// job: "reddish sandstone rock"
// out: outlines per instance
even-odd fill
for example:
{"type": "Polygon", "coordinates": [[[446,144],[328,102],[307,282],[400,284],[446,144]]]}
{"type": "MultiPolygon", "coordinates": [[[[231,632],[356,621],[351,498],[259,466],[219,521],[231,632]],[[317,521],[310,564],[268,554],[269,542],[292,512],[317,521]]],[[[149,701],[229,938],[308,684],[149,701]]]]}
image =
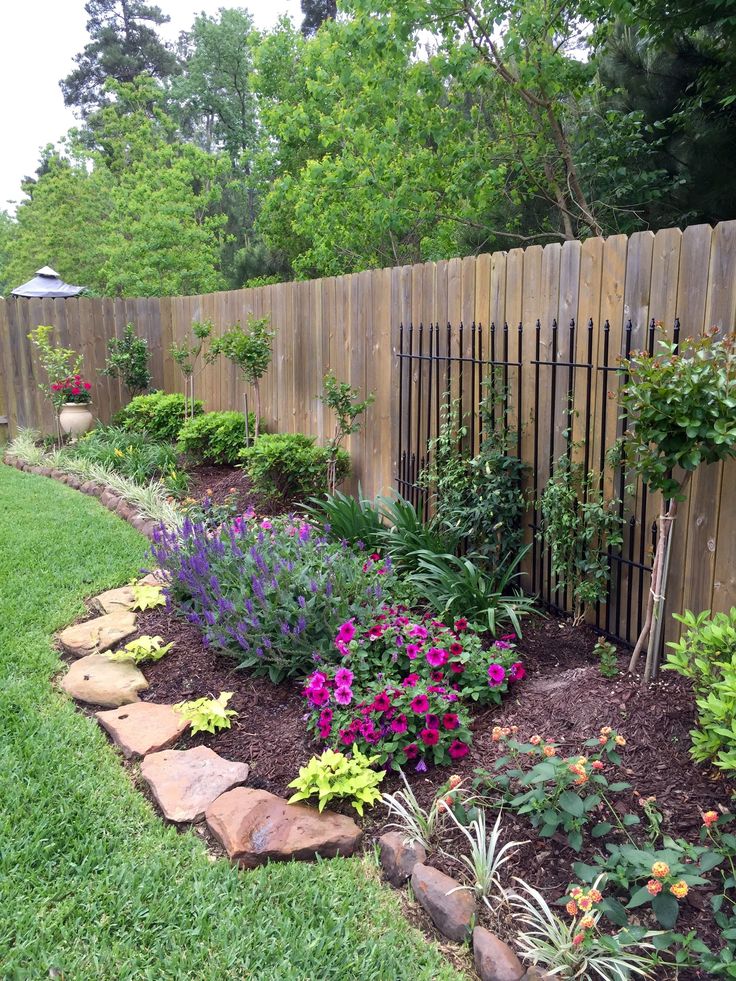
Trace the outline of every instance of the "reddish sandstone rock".
{"type": "Polygon", "coordinates": [[[108,590],[92,599],[92,605],[104,614],[108,614],[131,611],[133,605],[134,599],[132,587],[128,586],[124,586],[119,588],[108,590]]]}
{"type": "Polygon", "coordinates": [[[351,818],[327,811],[320,812],[314,808],[298,804],[290,805],[283,799],[262,790],[246,788],[238,788],[222,795],[205,811],[208,827],[225,848],[230,858],[246,868],[253,868],[268,861],[309,860],[319,856],[323,857],[348,856],[353,853],[362,835],[362,831],[351,818]]]}
{"type": "Polygon", "coordinates": [[[525,969],[516,955],[510,947],[485,928],[477,927],[473,930],[473,951],[475,968],[482,981],[519,981],[525,975],[525,969]]]}
{"type": "Polygon", "coordinates": [[[96,653],[73,662],[60,685],[70,695],[81,702],[112,708],[138,701],[138,692],[147,688],[148,683],[140,670],[133,663],[112,661],[103,654],[96,653]]]}
{"type": "Polygon", "coordinates": [[[388,880],[395,886],[402,886],[411,876],[414,866],[418,863],[423,864],[426,860],[426,851],[422,845],[417,843],[407,844],[404,835],[397,831],[385,833],[379,840],[380,850],[380,862],[388,880]]]}
{"type": "Polygon", "coordinates": [[[176,822],[187,822],[201,820],[206,810],[219,796],[247,779],[249,771],[247,764],[228,761],[206,747],[202,746],[183,751],[169,750],[148,754],[141,765],[141,774],[166,818],[176,822]]]}
{"type": "Polygon", "coordinates": [[[173,706],[140,701],[117,709],[96,713],[97,720],[110,735],[114,743],[120,747],[126,758],[137,758],[166,749],[173,745],[189,726],[189,722],[174,710],[173,706]]]}
{"type": "Polygon", "coordinates": [[[93,653],[107,650],[131,636],[136,631],[136,615],[131,612],[120,611],[111,613],[68,627],[59,634],[59,639],[64,649],[74,657],[83,657],[93,653]]]}
{"type": "Polygon", "coordinates": [[[456,891],[460,885],[457,881],[434,868],[429,866],[418,864],[414,866],[411,878],[413,892],[419,902],[431,918],[438,930],[451,940],[463,942],[468,936],[475,913],[475,901],[472,894],[469,890],[456,891]]]}
{"type": "Polygon", "coordinates": [[[123,520],[128,521],[136,514],[135,508],[125,500],[121,499],[116,509],[116,512],[123,520]]]}

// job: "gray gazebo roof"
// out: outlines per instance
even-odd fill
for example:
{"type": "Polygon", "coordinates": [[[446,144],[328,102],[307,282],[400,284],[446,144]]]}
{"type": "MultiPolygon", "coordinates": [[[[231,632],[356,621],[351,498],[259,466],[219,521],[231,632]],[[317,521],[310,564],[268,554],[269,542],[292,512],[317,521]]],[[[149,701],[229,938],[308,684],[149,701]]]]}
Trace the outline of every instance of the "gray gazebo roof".
{"type": "Polygon", "coordinates": [[[36,275],[30,280],[12,291],[11,295],[18,297],[33,298],[65,298],[78,296],[83,291],[85,287],[67,284],[62,281],[57,272],[47,265],[36,271],[36,275]]]}

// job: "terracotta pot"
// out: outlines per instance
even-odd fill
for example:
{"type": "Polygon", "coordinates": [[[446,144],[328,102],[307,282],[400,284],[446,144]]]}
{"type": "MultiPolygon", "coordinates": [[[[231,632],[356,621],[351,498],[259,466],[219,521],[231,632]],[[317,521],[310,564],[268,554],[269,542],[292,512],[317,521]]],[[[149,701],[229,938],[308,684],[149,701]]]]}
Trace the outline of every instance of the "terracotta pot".
{"type": "Polygon", "coordinates": [[[91,428],[94,422],[94,418],[90,409],[90,403],[65,403],[62,408],[59,417],[60,425],[63,432],[75,439],[81,436],[91,428]]]}

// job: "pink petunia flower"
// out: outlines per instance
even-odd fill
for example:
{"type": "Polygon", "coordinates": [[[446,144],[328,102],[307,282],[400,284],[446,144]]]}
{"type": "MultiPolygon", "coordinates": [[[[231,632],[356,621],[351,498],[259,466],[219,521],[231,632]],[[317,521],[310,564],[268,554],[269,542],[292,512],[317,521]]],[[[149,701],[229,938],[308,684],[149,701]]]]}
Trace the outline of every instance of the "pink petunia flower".
{"type": "Polygon", "coordinates": [[[521,662],[516,662],[511,665],[509,672],[510,678],[514,681],[520,681],[524,679],[526,675],[526,670],[521,662]]]}
{"type": "Polygon", "coordinates": [[[428,632],[426,628],[420,625],[413,625],[409,631],[409,636],[418,638],[422,640],[426,640],[428,636],[428,632]]]}
{"type": "Polygon", "coordinates": [[[406,732],[408,727],[407,717],[402,713],[391,721],[390,726],[392,732],[400,734],[406,732]]]}
{"type": "Polygon", "coordinates": [[[402,683],[402,687],[415,687],[419,680],[419,674],[413,673],[407,676],[402,683]]]}
{"type": "Polygon", "coordinates": [[[351,687],[354,677],[353,672],[346,668],[339,668],[335,674],[334,682],[337,687],[351,687]]]}
{"type": "Polygon", "coordinates": [[[436,714],[428,713],[425,717],[425,722],[426,728],[438,730],[440,726],[440,719],[436,714]]]}
{"type": "Polygon", "coordinates": [[[407,644],[405,647],[405,651],[408,658],[412,660],[416,659],[421,649],[421,646],[417,644],[407,644]]]}
{"type": "Polygon", "coordinates": [[[468,621],[464,618],[460,618],[455,621],[454,628],[455,632],[462,632],[466,630],[468,626],[468,621]]]}
{"type": "Polygon", "coordinates": [[[460,759],[466,756],[469,751],[469,747],[462,741],[457,739],[453,741],[448,750],[450,757],[454,760],[460,759]]]}
{"type": "Polygon", "coordinates": [[[459,727],[459,718],[457,714],[448,712],[443,715],[443,727],[447,730],[453,730],[459,727]]]}
{"type": "Polygon", "coordinates": [[[436,745],[439,741],[439,734],[438,730],[426,728],[421,731],[420,736],[423,743],[428,746],[436,745]]]}
{"type": "Polygon", "coordinates": [[[375,698],[372,705],[372,709],[377,712],[383,712],[387,711],[391,708],[391,704],[390,700],[385,692],[380,692],[375,698]]]}
{"type": "Polygon", "coordinates": [[[426,713],[429,707],[429,702],[425,694],[420,694],[415,697],[410,704],[411,711],[417,714],[422,714],[426,713]]]}
{"type": "Polygon", "coordinates": [[[495,663],[490,663],[488,670],[489,685],[492,687],[496,687],[503,683],[506,676],[506,670],[502,665],[495,663]]]}
{"type": "Polygon", "coordinates": [[[428,663],[431,667],[438,668],[444,665],[448,659],[448,652],[442,648],[430,647],[425,656],[428,663]]]}
{"type": "Polygon", "coordinates": [[[345,622],[340,626],[337,637],[337,640],[345,644],[349,644],[355,636],[356,629],[352,619],[345,622]]]}
{"type": "Polygon", "coordinates": [[[327,688],[322,687],[308,690],[307,695],[308,700],[315,706],[320,706],[326,704],[329,700],[330,696],[327,688]]]}
{"type": "Polygon", "coordinates": [[[419,754],[419,749],[416,743],[412,743],[403,748],[403,753],[407,759],[415,759],[419,754]]]}
{"type": "Polygon", "coordinates": [[[348,705],[352,702],[353,696],[352,690],[347,686],[341,686],[336,688],[334,695],[336,703],[344,706],[348,705]]]}

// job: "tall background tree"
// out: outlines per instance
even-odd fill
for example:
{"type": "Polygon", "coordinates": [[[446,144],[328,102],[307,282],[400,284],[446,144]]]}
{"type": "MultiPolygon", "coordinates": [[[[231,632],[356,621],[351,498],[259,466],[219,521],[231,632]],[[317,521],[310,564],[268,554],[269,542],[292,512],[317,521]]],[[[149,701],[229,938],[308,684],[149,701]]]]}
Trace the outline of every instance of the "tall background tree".
{"type": "Polygon", "coordinates": [[[311,36],[316,32],[324,21],[331,19],[335,19],[337,15],[337,0],[301,0],[301,7],[303,18],[301,29],[302,33],[306,36],[311,36]]]}

